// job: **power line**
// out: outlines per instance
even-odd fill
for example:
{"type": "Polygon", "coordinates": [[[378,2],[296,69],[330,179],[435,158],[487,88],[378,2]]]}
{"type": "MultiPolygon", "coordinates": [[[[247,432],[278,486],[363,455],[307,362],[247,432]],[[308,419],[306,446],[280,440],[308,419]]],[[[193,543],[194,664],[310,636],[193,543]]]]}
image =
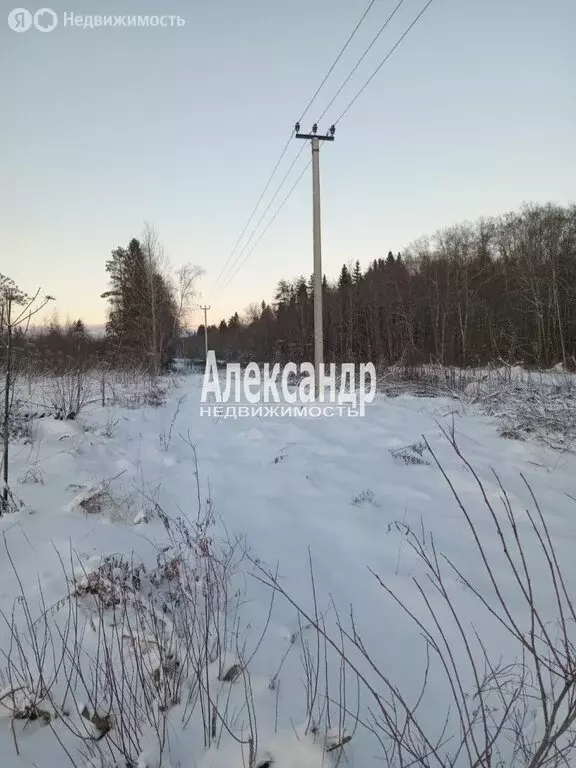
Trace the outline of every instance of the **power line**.
{"type": "Polygon", "coordinates": [[[336,120],[335,125],[346,115],[349,110],[361,95],[380,70],[400,45],[413,28],[418,22],[432,3],[434,0],[429,0],[424,7],[401,36],[392,48],[388,52],[384,58],[346,107],[336,120]]]}
{"type": "MultiPolygon", "coordinates": [[[[223,277],[228,267],[256,213],[287,151],[293,136],[292,131],[259,198],[249,218],[212,287],[212,292],[223,277]]],[[[372,0],[360,18],[338,54],[335,60],[306,106],[299,121],[301,122],[309,110],[335,68],[370,11],[377,0],[372,0]]],[[[241,250],[240,254],[236,256],[236,261],[240,258],[242,252],[254,235],[263,217],[261,217],[241,250]]],[[[265,214],[278,194],[283,183],[287,177],[288,173],[270,201],[265,214]]],[[[300,155],[300,151],[290,168],[290,171],[300,155]]]]}
{"type": "Polygon", "coordinates": [[[295,189],[310,166],[312,161],[310,159],[283,200],[254,244],[243,260],[238,266],[234,273],[231,275],[222,288],[225,289],[230,283],[255,249],[292,194],[295,189]]]}
{"type": "Polygon", "coordinates": [[[357,23],[334,62],[330,68],[306,107],[298,122],[302,122],[309,109],[338,63],[366,17],[376,1],[377,0],[371,0],[369,5],[357,23]]]}
{"type": "MultiPolygon", "coordinates": [[[[229,285],[255,249],[274,221],[286,203],[312,163],[312,159],[308,162],[256,241],[240,261],[242,253],[247,247],[274,200],[279,193],[296,162],[300,154],[299,152],[292,164],[282,180],[274,195],[236,260],[236,267],[223,286],[223,290],[229,285]]],[[[336,120],[330,130],[332,137],[334,133],[334,125],[338,124],[366,89],[370,83],[416,25],[430,6],[434,0],[428,0],[424,6],[362,86],[336,120]]],[[[400,0],[375,37],[358,61],[322,114],[318,122],[323,118],[368,53],[404,2],[400,0]]],[[[318,273],[321,277],[319,225],[319,202],[318,212],[314,209],[315,226],[314,239],[315,269],[315,286],[318,291],[318,273]]],[[[315,305],[315,328],[320,327],[319,338],[315,346],[315,358],[317,366],[322,359],[321,304],[315,305]],[[316,314],[320,314],[320,322],[318,326],[316,314]]],[[[319,140],[326,137],[317,136],[317,122],[313,126],[311,135],[299,135],[299,122],[296,126],[297,138],[312,138],[313,155],[319,151],[319,140]]],[[[318,176],[317,160],[315,159],[315,178],[314,182],[315,204],[319,201],[318,176]]],[[[315,93],[304,114],[316,97],[321,88],[334,68],[334,64],[315,93]]],[[[345,48],[373,4],[372,2],[347,42],[345,48]]]]}
{"type": "MultiPolygon", "coordinates": [[[[287,178],[291,172],[303,151],[304,147],[301,147],[285,174],[268,204],[252,231],[250,235],[238,253],[232,266],[232,270],[240,259],[248,246],[261,223],[279,194],[287,178]]],[[[226,285],[230,284],[229,281],[226,277],[226,285]]],[[[223,289],[224,285],[220,287],[223,289]]]]}
{"type": "MultiPolygon", "coordinates": [[[[233,271],[221,286],[222,290],[228,286],[245,263],[284,206],[310,164],[306,166],[258,238],[242,260],[242,256],[274,201],[280,192],[288,176],[301,154],[302,149],[296,156],[250,235],[238,254],[232,267],[233,271]]],[[[333,125],[335,125],[343,118],[414,27],[422,17],[434,0],[429,0],[387,54],[339,116],[333,125]]],[[[367,55],[403,4],[405,0],[400,0],[397,4],[327,106],[317,122],[321,121],[335,101],[367,55]]],[[[303,112],[301,120],[308,111],[369,12],[376,1],[372,0],[357,24],[303,112]]],[[[215,285],[224,273],[256,212],[288,148],[292,137],[292,133],[283,150],[280,157],[252,214],[218,278],[215,285]]]]}
{"type": "Polygon", "coordinates": [[[213,291],[225,272],[240,243],[242,240],[245,233],[253,219],[272,181],[281,162],[287,151],[292,139],[292,131],[269,178],[252,212],[232,250],[227,260],[213,284],[212,291],[213,291]]]}
{"type": "Polygon", "coordinates": [[[323,118],[357,70],[360,65],[374,45],[380,37],[405,1],[406,0],[400,0],[385,21],[373,39],[349,74],[339,88],[316,122],[319,123],[323,118]]]}

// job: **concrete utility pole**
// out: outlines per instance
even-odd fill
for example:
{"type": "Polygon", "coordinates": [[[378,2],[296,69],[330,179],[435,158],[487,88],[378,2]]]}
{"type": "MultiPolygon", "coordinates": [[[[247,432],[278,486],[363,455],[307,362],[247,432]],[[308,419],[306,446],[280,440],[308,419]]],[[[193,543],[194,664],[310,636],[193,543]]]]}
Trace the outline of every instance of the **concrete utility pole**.
{"type": "Polygon", "coordinates": [[[335,125],[331,126],[328,135],[317,135],[317,124],[313,125],[311,134],[300,134],[300,124],[296,123],[295,130],[297,139],[311,140],[312,154],[313,198],[313,240],[314,262],[314,347],[315,385],[316,395],[319,394],[320,365],[324,363],[323,343],[322,283],[323,279],[321,253],[321,216],[320,193],[320,174],[319,165],[320,141],[334,141],[335,125]]]}
{"type": "Polygon", "coordinates": [[[207,311],[212,308],[209,306],[203,306],[199,307],[204,311],[204,325],[205,347],[205,361],[207,364],[208,351],[208,347],[207,324],[207,311]]]}

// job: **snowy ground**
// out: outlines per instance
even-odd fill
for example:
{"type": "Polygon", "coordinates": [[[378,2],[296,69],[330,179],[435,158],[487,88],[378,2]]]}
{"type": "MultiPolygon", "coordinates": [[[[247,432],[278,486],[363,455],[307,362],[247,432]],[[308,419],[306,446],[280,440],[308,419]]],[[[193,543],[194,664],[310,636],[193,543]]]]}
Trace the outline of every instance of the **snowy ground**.
{"type": "MultiPolygon", "coordinates": [[[[11,465],[13,491],[25,506],[0,520],[5,543],[0,557],[1,669],[15,665],[13,622],[26,645],[31,621],[46,615],[54,627],[64,626],[68,586],[62,570],[88,575],[106,554],[125,555],[128,561],[156,567],[159,549],[174,544],[175,521],[183,517],[192,530],[212,508],[215,520],[204,533],[215,551],[242,541],[250,551],[231,575],[226,646],[219,666],[250,659],[249,668],[231,682],[219,680],[217,668],[206,671],[212,699],[223,707],[209,728],[212,747],[206,751],[200,704],[187,722],[181,702],[169,716],[162,765],[183,768],[249,765],[250,744],[239,746],[230,731],[247,741],[251,730],[257,734],[254,765],[301,768],[337,765],[382,765],[378,740],[355,723],[355,715],[368,722],[370,699],[347,671],[345,691],[336,652],[320,648],[316,634],[288,601],[257,579],[253,558],[277,574],[280,586],[313,618],[319,614],[338,644],[337,615],[347,627],[352,605],[357,629],[376,666],[413,699],[417,698],[427,663],[421,632],[385,592],[369,568],[418,616],[426,615],[414,578],[425,584],[425,569],[409,545],[410,532],[432,534],[437,552],[445,553],[483,595],[491,591],[468,525],[444,476],[428,449],[397,451],[426,439],[470,514],[498,569],[513,611],[523,620],[526,608],[502,562],[502,550],[471,470],[459,459],[442,429],[446,429],[476,472],[499,513],[503,511],[496,470],[517,518],[529,561],[537,567],[543,558],[524,509],[535,509],[524,476],[542,507],[571,595],[576,587],[574,482],[576,458],[571,451],[558,452],[535,442],[501,438],[497,419],[449,398],[378,396],[363,418],[216,419],[199,416],[201,378],[191,375],[170,390],[167,404],[161,407],[86,406],[77,421],[34,420],[32,442],[16,442],[11,465]],[[321,660],[317,677],[317,718],[308,712],[305,668],[326,651],[330,661],[327,673],[321,660]],[[324,750],[342,737],[343,726],[352,737],[344,749],[324,750]],[[97,491],[98,509],[91,512],[81,505],[97,491]],[[28,621],[18,597],[24,593],[31,611],[28,621]]],[[[81,746],[52,701],[41,708],[52,717],[50,724],[10,720],[9,698],[0,699],[0,761],[3,768],[74,765],[113,766],[106,741],[85,737],[81,746]]],[[[519,648],[453,575],[446,578],[463,623],[474,625],[491,659],[513,661],[519,648]]],[[[421,721],[433,731],[441,726],[450,703],[441,670],[432,664],[421,721]]],[[[140,766],[159,766],[150,726],[144,725],[131,750],[142,754],[140,766]]],[[[96,622],[87,603],[80,612],[86,653],[98,654],[96,622]]],[[[458,660],[465,657],[445,606],[431,596],[458,660]]],[[[547,621],[557,618],[545,578],[540,587],[547,621]]],[[[65,709],[77,725],[87,718],[70,711],[82,701],[80,692],[65,709]]],[[[358,661],[358,670],[375,681],[364,660],[358,661]]],[[[0,689],[15,687],[6,671],[0,689]]]]}

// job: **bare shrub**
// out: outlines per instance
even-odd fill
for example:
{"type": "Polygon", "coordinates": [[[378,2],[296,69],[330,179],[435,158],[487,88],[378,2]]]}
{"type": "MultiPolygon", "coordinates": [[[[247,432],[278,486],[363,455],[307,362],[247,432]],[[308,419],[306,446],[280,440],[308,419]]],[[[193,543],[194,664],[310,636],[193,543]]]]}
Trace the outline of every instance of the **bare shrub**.
{"type": "Polygon", "coordinates": [[[150,407],[157,408],[166,404],[167,396],[167,389],[158,382],[152,383],[148,391],[144,393],[143,398],[144,404],[150,407]]]}
{"type": "Polygon", "coordinates": [[[369,489],[367,489],[353,496],[351,503],[355,506],[363,506],[368,505],[376,507],[379,506],[375,495],[373,491],[369,489]]]}
{"type": "Polygon", "coordinates": [[[427,465],[430,463],[422,457],[426,449],[426,444],[422,442],[417,442],[406,446],[390,450],[390,452],[394,458],[405,464],[414,464],[427,465]]]}
{"type": "Polygon", "coordinates": [[[77,597],[94,596],[105,609],[112,609],[129,600],[135,601],[142,586],[142,579],[145,572],[144,564],[135,564],[122,555],[109,555],[104,557],[102,563],[94,569],[75,577],[73,596],[77,597]]]}
{"type": "Polygon", "coordinates": [[[26,469],[19,479],[19,482],[23,484],[44,484],[44,477],[45,473],[39,466],[33,466],[26,469]]]}
{"type": "MultiPolygon", "coordinates": [[[[169,514],[154,501],[154,512],[166,530],[166,543],[157,549],[155,559],[144,561],[130,554],[108,554],[97,560],[81,561],[74,551],[59,562],[68,590],[55,605],[46,606],[40,584],[38,602],[25,592],[17,566],[5,544],[5,555],[21,588],[11,611],[0,612],[0,679],[3,683],[0,705],[8,715],[17,753],[25,725],[33,720],[50,731],[73,766],[134,766],[150,764],[146,756],[152,747],[155,765],[170,759],[170,739],[177,738],[176,729],[195,728],[205,749],[231,749],[235,756],[229,764],[254,768],[275,763],[285,745],[269,743],[261,736],[253,689],[252,664],[267,632],[274,599],[273,593],[261,632],[250,644],[241,634],[246,565],[251,563],[245,542],[240,538],[216,538],[213,502],[201,499],[197,459],[194,451],[198,509],[195,517],[169,514]]],[[[324,654],[328,646],[311,632],[311,626],[301,622],[287,653],[300,649],[305,683],[305,728],[289,738],[305,754],[304,741],[326,752],[327,765],[353,734],[344,725],[354,707],[345,705],[348,688],[342,665],[333,691],[325,677],[328,664],[324,654]]],[[[284,657],[274,678],[278,713],[284,657]]],[[[93,498],[95,489],[91,489],[80,498],[93,498]]],[[[317,622],[324,618],[316,611],[317,622]]]]}
{"type": "Polygon", "coordinates": [[[433,362],[419,365],[401,362],[392,365],[380,366],[377,371],[377,387],[379,391],[393,397],[402,394],[410,394],[421,397],[455,396],[482,383],[488,375],[486,371],[481,369],[467,369],[454,366],[448,366],[433,362]]]}
{"type": "MultiPolygon", "coordinates": [[[[7,424],[9,440],[14,441],[20,441],[25,445],[32,445],[35,440],[35,434],[33,417],[30,417],[17,399],[13,402],[10,418],[7,424]]],[[[0,436],[3,436],[3,425],[0,429],[0,436]]]]}
{"type": "Polygon", "coordinates": [[[56,418],[63,420],[68,419],[73,420],[77,417],[89,398],[89,391],[86,386],[85,373],[81,366],[72,367],[63,374],[53,376],[49,381],[48,390],[46,394],[47,403],[53,410],[56,418]]]}
{"type": "Polygon", "coordinates": [[[114,435],[117,427],[119,423],[119,419],[115,418],[114,417],[111,411],[108,411],[107,416],[106,425],[101,429],[101,434],[110,440],[114,435]]]}
{"type": "Polygon", "coordinates": [[[486,412],[497,417],[501,423],[500,433],[503,438],[523,440],[535,439],[556,450],[571,451],[576,439],[576,378],[571,374],[554,374],[545,373],[525,375],[525,377],[512,379],[505,383],[494,382],[492,386],[486,388],[482,396],[474,399],[486,412]]]}
{"type": "Polygon", "coordinates": [[[186,396],[184,395],[178,398],[177,404],[167,433],[163,428],[159,437],[161,449],[162,451],[167,452],[170,447],[173,435],[174,428],[183,404],[185,402],[186,396]]]}
{"type": "Polygon", "coordinates": [[[219,744],[224,735],[246,748],[256,761],[258,740],[249,668],[255,650],[239,644],[237,619],[243,592],[230,584],[246,554],[241,540],[216,542],[213,532],[214,518],[210,502],[200,505],[194,522],[183,516],[171,517],[157,506],[156,513],[165,526],[169,544],[158,550],[155,563],[146,563],[121,554],[110,554],[89,566],[80,562],[73,551],[61,566],[69,587],[62,601],[48,608],[41,597],[40,615],[34,619],[34,606],[23,589],[16,565],[5,550],[22,589],[10,614],[0,614],[4,627],[1,634],[9,643],[0,645],[5,686],[0,701],[12,719],[16,751],[21,733],[15,721],[42,720],[57,738],[73,765],[96,764],[134,766],[152,737],[160,760],[167,748],[170,716],[177,707],[183,728],[199,721],[206,748],[219,744]],[[230,706],[230,690],[233,685],[244,701],[240,711],[230,706]]]}
{"type": "Polygon", "coordinates": [[[146,406],[156,408],[161,407],[166,404],[168,391],[166,383],[155,377],[151,377],[147,372],[136,371],[124,371],[116,372],[115,380],[109,379],[108,388],[111,393],[111,403],[122,408],[136,409],[146,406]]]}
{"type": "MultiPolygon", "coordinates": [[[[426,664],[421,690],[412,700],[393,679],[393,673],[376,663],[362,640],[354,612],[346,622],[337,617],[335,634],[327,629],[324,621],[295,602],[275,575],[260,566],[258,578],[275,592],[281,594],[315,630],[321,643],[327,644],[362,684],[368,716],[359,722],[378,741],[380,757],[388,767],[421,766],[442,768],[504,766],[508,768],[559,768],[576,762],[576,604],[561,567],[546,520],[527,480],[523,478],[534,508],[521,511],[527,522],[523,527],[496,473],[503,513],[496,511],[486,488],[449,433],[445,432],[458,456],[472,475],[494,536],[502,545],[497,553],[481,535],[475,518],[470,514],[432,449],[427,447],[448,484],[472,538],[489,588],[487,594],[478,587],[478,576],[469,577],[453,560],[437,551],[433,538],[424,531],[416,532],[402,525],[408,544],[425,571],[425,579],[414,578],[423,613],[394,592],[377,573],[372,572],[387,597],[411,620],[425,642],[426,664]],[[507,635],[518,652],[509,662],[491,657],[483,635],[460,616],[453,584],[463,585],[473,600],[507,635]],[[430,710],[438,711],[438,701],[431,697],[428,688],[431,671],[443,674],[449,698],[438,728],[429,726],[430,710]],[[523,604],[522,610],[513,609],[509,590],[512,583],[523,604]],[[526,544],[529,539],[537,544],[541,557],[529,558],[526,544]]],[[[316,607],[316,588],[311,567],[311,583],[316,607]]]]}
{"type": "Polygon", "coordinates": [[[125,472],[123,471],[112,477],[101,481],[97,484],[88,488],[77,488],[80,492],[69,505],[70,510],[78,509],[88,514],[105,514],[111,518],[120,521],[128,521],[131,511],[131,496],[112,490],[113,483],[125,472]]]}

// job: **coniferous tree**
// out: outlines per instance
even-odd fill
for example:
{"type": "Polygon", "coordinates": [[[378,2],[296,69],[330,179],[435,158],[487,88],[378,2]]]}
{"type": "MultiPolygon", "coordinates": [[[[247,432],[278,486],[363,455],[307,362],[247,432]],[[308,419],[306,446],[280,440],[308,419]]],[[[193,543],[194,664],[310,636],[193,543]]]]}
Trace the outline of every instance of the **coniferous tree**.
{"type": "Polygon", "coordinates": [[[106,331],[117,358],[147,364],[151,371],[157,373],[168,364],[173,351],[172,347],[179,330],[177,308],[173,292],[165,279],[146,258],[140,242],[133,238],[126,249],[121,247],[114,250],[106,265],[111,288],[102,296],[108,299],[110,307],[106,331]]]}

